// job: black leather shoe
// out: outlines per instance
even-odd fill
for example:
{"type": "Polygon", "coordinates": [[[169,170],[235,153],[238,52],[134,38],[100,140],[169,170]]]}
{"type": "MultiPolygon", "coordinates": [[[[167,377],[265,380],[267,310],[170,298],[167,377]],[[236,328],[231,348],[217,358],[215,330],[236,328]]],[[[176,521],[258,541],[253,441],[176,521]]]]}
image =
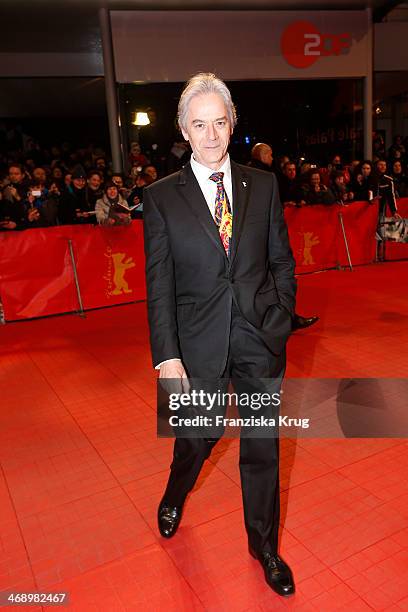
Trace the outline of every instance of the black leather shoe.
{"type": "Polygon", "coordinates": [[[308,317],[303,317],[299,315],[295,314],[292,326],[292,331],[296,331],[297,330],[306,328],[316,323],[319,319],[320,318],[316,316],[308,317]]]}
{"type": "Polygon", "coordinates": [[[278,594],[282,596],[287,597],[295,593],[295,586],[292,573],[289,567],[279,555],[273,555],[268,552],[263,552],[258,555],[249,547],[249,551],[252,556],[260,562],[264,570],[265,578],[268,585],[278,594]]]}
{"type": "Polygon", "coordinates": [[[166,538],[170,538],[175,535],[179,525],[181,519],[182,513],[182,506],[180,507],[171,506],[162,500],[159,506],[158,511],[158,524],[159,530],[161,535],[166,538]]]}

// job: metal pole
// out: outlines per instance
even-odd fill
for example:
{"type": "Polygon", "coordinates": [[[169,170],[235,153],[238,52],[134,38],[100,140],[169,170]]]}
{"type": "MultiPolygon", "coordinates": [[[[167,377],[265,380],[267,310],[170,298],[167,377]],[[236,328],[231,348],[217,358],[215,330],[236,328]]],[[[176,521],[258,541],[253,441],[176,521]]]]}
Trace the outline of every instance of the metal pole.
{"type": "Polygon", "coordinates": [[[373,97],[373,36],[374,28],[372,18],[372,12],[370,8],[366,9],[367,19],[367,68],[366,75],[364,78],[364,157],[367,159],[372,159],[372,153],[373,149],[372,142],[373,130],[372,119],[373,97]]]}
{"type": "Polygon", "coordinates": [[[353,272],[353,268],[347,240],[344,224],[342,214],[340,211],[338,214],[342,230],[343,236],[344,241],[346,249],[348,259],[351,272],[352,270],[353,272]]]}
{"type": "Polygon", "coordinates": [[[74,276],[75,283],[76,287],[79,306],[80,307],[79,312],[82,317],[85,317],[82,301],[79,284],[76,266],[74,255],[73,251],[72,242],[69,238],[68,242],[71,260],[74,276]]]}
{"type": "Polygon", "coordinates": [[[103,54],[105,90],[109,126],[111,149],[112,154],[113,172],[122,172],[122,160],[120,136],[120,128],[118,108],[113,52],[109,12],[107,8],[100,8],[98,12],[100,25],[103,54]]]}

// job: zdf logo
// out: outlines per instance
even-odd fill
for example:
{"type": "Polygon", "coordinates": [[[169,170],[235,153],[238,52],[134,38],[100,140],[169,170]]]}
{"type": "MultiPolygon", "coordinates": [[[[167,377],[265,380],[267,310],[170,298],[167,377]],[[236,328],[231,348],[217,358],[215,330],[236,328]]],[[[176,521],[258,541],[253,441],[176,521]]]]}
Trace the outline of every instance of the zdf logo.
{"type": "Polygon", "coordinates": [[[314,24],[308,21],[296,21],[291,24],[284,30],[281,40],[281,48],[282,54],[287,62],[292,66],[296,68],[307,68],[317,61],[320,57],[344,54],[348,52],[351,45],[351,34],[347,33],[337,34],[321,34],[314,24]]]}

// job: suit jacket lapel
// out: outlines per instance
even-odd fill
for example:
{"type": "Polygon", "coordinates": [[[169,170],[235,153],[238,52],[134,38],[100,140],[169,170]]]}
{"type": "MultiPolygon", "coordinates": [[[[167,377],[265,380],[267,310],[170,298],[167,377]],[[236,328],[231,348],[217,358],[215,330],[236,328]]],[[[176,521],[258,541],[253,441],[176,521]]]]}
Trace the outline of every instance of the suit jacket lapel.
{"type": "Polygon", "coordinates": [[[189,161],[182,169],[179,174],[179,180],[178,185],[179,191],[189,206],[208,236],[219,250],[226,256],[217,227],[212,217],[205,199],[192,170],[189,161]]]}
{"type": "Polygon", "coordinates": [[[250,176],[247,175],[243,169],[238,166],[235,162],[231,161],[231,168],[233,192],[233,227],[230,260],[230,264],[231,266],[236,255],[244,223],[249,197],[251,184],[250,183],[250,176]]]}

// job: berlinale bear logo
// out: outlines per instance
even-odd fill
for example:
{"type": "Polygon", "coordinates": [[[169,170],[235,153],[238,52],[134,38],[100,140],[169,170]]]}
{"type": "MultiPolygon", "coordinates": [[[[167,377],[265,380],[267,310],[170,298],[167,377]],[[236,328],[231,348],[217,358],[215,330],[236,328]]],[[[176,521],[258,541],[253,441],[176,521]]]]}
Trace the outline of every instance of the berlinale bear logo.
{"type": "Polygon", "coordinates": [[[284,30],[281,40],[281,51],[284,58],[292,67],[305,69],[309,67],[317,61],[320,57],[335,56],[348,53],[351,46],[351,34],[347,33],[337,34],[321,34],[314,24],[308,21],[296,21],[291,24],[284,30]]]}

